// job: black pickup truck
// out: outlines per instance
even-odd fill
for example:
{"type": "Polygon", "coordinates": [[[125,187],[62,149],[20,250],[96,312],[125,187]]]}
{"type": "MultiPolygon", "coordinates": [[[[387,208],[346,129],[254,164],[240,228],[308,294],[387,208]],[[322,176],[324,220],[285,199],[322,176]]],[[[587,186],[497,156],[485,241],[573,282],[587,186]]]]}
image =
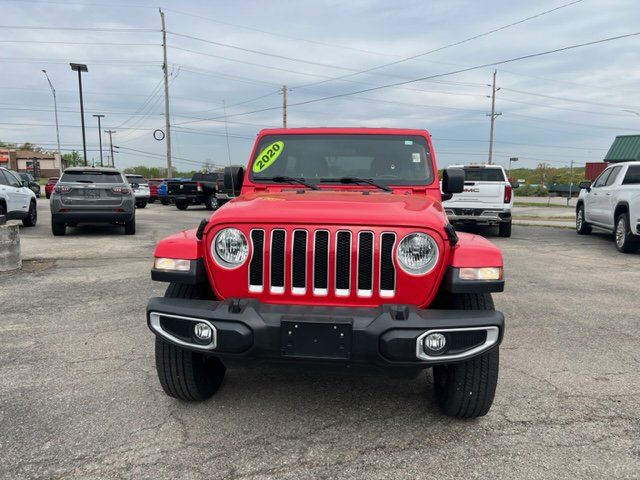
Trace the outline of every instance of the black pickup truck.
{"type": "Polygon", "coordinates": [[[209,210],[216,210],[220,205],[217,195],[219,186],[223,181],[223,173],[217,173],[198,173],[194,174],[191,180],[169,180],[167,183],[167,194],[169,199],[173,201],[179,210],[185,210],[191,205],[204,205],[209,210]]]}

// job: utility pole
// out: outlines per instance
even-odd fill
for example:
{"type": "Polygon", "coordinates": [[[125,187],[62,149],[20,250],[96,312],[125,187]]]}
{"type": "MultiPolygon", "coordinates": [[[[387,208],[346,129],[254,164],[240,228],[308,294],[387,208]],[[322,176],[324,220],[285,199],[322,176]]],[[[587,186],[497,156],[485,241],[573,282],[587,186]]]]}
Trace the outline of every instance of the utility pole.
{"type": "Polygon", "coordinates": [[[104,132],[107,133],[109,135],[110,145],[111,159],[112,167],[116,168],[115,167],[115,162],[113,146],[112,138],[112,134],[117,132],[116,131],[108,130],[107,130],[104,132]]]}
{"type": "Polygon", "coordinates": [[[57,103],[56,94],[55,90],[48,76],[47,72],[43,69],[42,71],[45,75],[50,87],[53,97],[54,103],[55,121],[56,125],[57,147],[58,155],[60,158],[60,175],[62,175],[63,170],[61,153],[60,144],[59,127],[58,120],[57,103]]]}
{"type": "Polygon", "coordinates": [[[283,128],[287,128],[287,89],[286,84],[282,86],[283,105],[282,108],[282,118],[283,128]]]}
{"type": "Polygon", "coordinates": [[[574,162],[575,161],[571,160],[570,166],[570,170],[569,189],[569,197],[568,195],[567,205],[569,205],[572,195],[573,175],[573,166],[574,162]]]}
{"type": "Polygon", "coordinates": [[[488,164],[492,164],[493,143],[494,131],[494,122],[496,117],[503,114],[499,112],[495,112],[495,98],[496,92],[500,88],[496,89],[496,75],[497,71],[495,69],[493,74],[492,91],[492,100],[491,113],[486,115],[490,117],[490,136],[489,143],[488,164]]]}
{"type": "Polygon", "coordinates": [[[94,114],[93,117],[96,117],[98,120],[99,145],[100,151],[100,166],[102,167],[104,166],[103,161],[102,140],[101,119],[105,116],[102,114],[94,114]]]}
{"type": "Polygon", "coordinates": [[[82,72],[88,72],[88,68],[86,64],[70,63],[71,70],[78,72],[78,83],[79,87],[80,107],[81,119],[82,137],[83,143],[84,165],[87,166],[88,164],[86,144],[85,124],[84,115],[83,99],[82,82],[81,80],[82,76],[82,72]]]}
{"type": "Polygon", "coordinates": [[[159,10],[161,21],[162,40],[163,52],[163,66],[162,66],[164,77],[165,116],[166,144],[167,174],[168,178],[172,177],[171,141],[170,124],[169,90],[168,77],[167,48],[164,12],[160,8],[159,10]]]}

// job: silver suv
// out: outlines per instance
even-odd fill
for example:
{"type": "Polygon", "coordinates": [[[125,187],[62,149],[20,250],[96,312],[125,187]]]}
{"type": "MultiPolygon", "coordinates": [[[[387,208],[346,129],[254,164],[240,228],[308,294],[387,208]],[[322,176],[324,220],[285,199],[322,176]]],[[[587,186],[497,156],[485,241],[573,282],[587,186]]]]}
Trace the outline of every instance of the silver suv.
{"type": "Polygon", "coordinates": [[[50,201],[52,216],[52,233],[57,236],[66,234],[66,226],[76,226],[81,223],[106,223],[124,225],[125,233],[131,235],[135,234],[135,198],[131,187],[120,171],[112,168],[98,168],[77,167],[66,169],[53,190],[50,201]]]}

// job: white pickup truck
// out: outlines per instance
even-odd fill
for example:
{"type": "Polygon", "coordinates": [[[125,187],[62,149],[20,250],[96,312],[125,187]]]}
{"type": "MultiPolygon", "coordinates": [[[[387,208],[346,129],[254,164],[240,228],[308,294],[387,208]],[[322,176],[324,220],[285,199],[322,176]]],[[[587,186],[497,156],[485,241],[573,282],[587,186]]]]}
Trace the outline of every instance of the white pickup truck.
{"type": "Polygon", "coordinates": [[[450,222],[454,224],[473,224],[498,225],[500,237],[511,237],[512,217],[511,212],[513,204],[512,186],[502,166],[496,165],[457,165],[453,168],[464,168],[465,176],[464,191],[443,202],[443,206],[450,222]]]}
{"type": "Polygon", "coordinates": [[[618,250],[625,253],[631,253],[640,249],[640,161],[611,164],[601,173],[592,184],[588,182],[583,182],[579,185],[581,189],[576,208],[576,229],[578,234],[591,234],[592,226],[599,227],[615,234],[615,242],[618,250]]]}

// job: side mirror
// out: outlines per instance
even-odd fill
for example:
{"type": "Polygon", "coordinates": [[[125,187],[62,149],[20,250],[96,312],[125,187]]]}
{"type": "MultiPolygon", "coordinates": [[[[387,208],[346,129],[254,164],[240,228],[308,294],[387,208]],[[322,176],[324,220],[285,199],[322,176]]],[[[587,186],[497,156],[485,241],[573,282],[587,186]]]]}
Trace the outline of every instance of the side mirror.
{"type": "Polygon", "coordinates": [[[140,183],[134,183],[136,182],[130,184],[133,189],[138,189],[140,185],[138,184],[140,183]]]}
{"type": "Polygon", "coordinates": [[[450,194],[460,193],[464,191],[464,186],[465,174],[463,169],[457,168],[448,168],[443,170],[442,177],[442,191],[445,195],[450,194]]]}
{"type": "Polygon", "coordinates": [[[234,196],[239,196],[242,187],[244,176],[244,168],[231,166],[232,167],[224,167],[224,189],[227,191],[232,191],[234,196]]]}
{"type": "Polygon", "coordinates": [[[513,181],[511,182],[510,183],[512,188],[515,189],[519,188],[520,185],[518,181],[513,181]]]}
{"type": "Polygon", "coordinates": [[[591,181],[584,181],[579,183],[579,187],[580,189],[584,189],[588,191],[590,191],[591,187],[591,181]]]}

